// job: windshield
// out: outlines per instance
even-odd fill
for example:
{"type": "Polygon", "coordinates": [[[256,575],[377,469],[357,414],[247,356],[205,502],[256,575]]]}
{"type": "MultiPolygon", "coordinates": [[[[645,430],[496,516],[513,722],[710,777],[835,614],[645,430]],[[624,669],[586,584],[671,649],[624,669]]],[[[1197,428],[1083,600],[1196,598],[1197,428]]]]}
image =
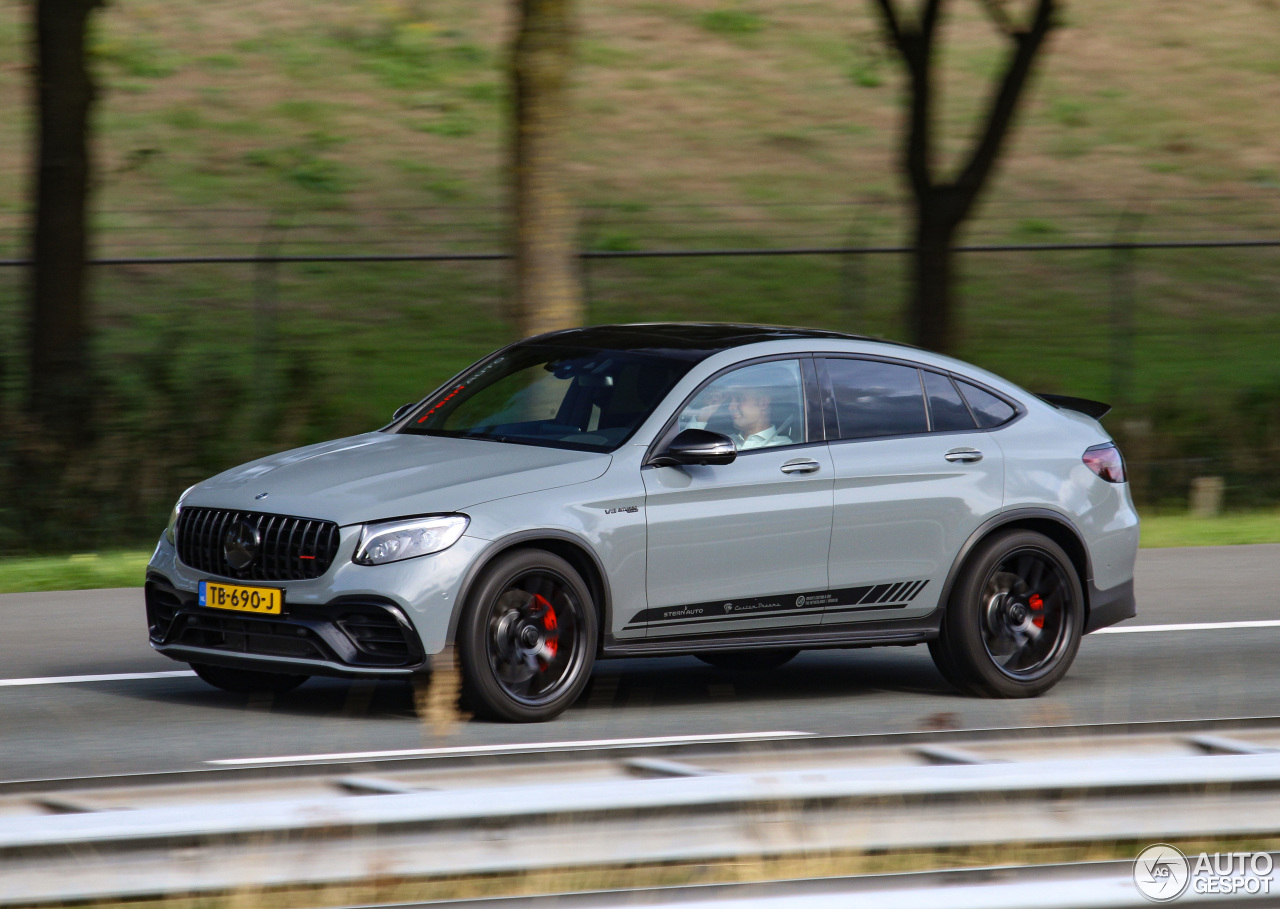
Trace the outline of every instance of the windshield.
{"type": "Polygon", "coordinates": [[[477,366],[424,402],[400,429],[402,433],[486,439],[592,451],[610,451],[626,441],[693,364],[689,360],[670,358],[643,352],[531,345],[514,347],[477,366]]]}

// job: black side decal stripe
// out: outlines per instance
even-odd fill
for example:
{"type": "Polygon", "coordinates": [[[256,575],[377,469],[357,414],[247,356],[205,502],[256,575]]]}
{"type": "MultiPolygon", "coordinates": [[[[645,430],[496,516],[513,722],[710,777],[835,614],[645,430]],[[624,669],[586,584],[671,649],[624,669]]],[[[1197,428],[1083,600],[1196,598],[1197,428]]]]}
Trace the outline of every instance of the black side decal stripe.
{"type": "Polygon", "coordinates": [[[747,620],[757,616],[800,615],[870,608],[901,608],[927,585],[928,580],[911,580],[900,582],[812,592],[784,594],[774,596],[741,598],[645,609],[636,614],[627,624],[628,629],[646,624],[656,627],[747,620]]]}
{"type": "Polygon", "coordinates": [[[887,584],[875,586],[862,603],[875,603],[880,601],[892,585],[887,584]]]}

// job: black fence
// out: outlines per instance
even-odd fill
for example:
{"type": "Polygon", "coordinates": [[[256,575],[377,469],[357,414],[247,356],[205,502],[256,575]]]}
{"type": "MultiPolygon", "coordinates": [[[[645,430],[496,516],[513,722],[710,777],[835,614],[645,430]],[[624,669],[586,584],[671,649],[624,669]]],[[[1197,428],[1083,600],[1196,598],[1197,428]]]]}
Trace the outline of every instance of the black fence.
{"type": "MultiPolygon", "coordinates": [[[[512,338],[501,210],[322,212],[287,216],[249,210],[100,213],[92,280],[101,388],[101,447],[68,467],[64,488],[40,497],[66,508],[46,522],[49,528],[93,526],[109,542],[148,535],[184,487],[232,464],[273,450],[367,430],[468,362],[512,338]]],[[[1280,229],[1280,194],[1274,200],[1169,200],[1164,215],[1071,210],[1043,219],[1043,204],[977,220],[956,252],[961,357],[1033,389],[1107,400],[1117,407],[1106,423],[1125,448],[1140,503],[1184,508],[1193,479],[1223,476],[1229,508],[1280,503],[1280,229]]],[[[900,209],[889,205],[831,205],[795,211],[784,206],[738,212],[706,206],[633,212],[625,208],[587,211],[583,229],[582,274],[589,322],[705,320],[801,324],[904,340],[902,311],[910,290],[910,253],[900,209]]],[[[22,224],[0,217],[0,421],[20,419],[25,263],[19,254],[22,224]]],[[[18,461],[20,432],[0,440],[0,552],[31,545],[21,473],[4,468],[18,461]]],[[[50,532],[41,548],[59,545],[50,532]]]]}

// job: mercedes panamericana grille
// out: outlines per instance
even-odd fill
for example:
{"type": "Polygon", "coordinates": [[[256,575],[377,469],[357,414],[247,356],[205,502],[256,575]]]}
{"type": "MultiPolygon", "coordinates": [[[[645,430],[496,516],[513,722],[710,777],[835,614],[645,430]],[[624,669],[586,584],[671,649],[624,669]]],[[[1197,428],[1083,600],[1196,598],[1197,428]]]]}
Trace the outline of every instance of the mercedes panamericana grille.
{"type": "Polygon", "coordinates": [[[962,691],[1001,697],[1038,696],[1067,673],[1084,634],[1134,615],[1133,575],[1139,531],[1120,452],[1099,423],[1106,404],[1031,393],[974,366],[907,346],[828,332],[739,325],[654,324],[573,329],[520,341],[478,362],[374,432],[291,451],[231,469],[188,490],[179,500],[147,570],[146,599],[151,645],[222,689],[287,690],[312,675],[408,678],[452,646],[471,708],[493,718],[523,721],[553,718],[580,696],[597,658],[689,654],[731,670],[774,668],[806,649],[926,644],[943,676],[962,691]]]}

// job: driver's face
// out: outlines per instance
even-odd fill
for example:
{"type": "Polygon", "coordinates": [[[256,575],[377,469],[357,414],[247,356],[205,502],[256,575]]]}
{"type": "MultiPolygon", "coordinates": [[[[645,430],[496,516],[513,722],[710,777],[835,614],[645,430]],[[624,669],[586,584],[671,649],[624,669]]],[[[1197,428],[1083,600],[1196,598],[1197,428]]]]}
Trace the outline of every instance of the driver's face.
{"type": "Polygon", "coordinates": [[[729,409],[736,430],[744,436],[767,429],[770,424],[770,398],[758,391],[750,389],[739,389],[733,395],[730,402],[729,409]]]}

